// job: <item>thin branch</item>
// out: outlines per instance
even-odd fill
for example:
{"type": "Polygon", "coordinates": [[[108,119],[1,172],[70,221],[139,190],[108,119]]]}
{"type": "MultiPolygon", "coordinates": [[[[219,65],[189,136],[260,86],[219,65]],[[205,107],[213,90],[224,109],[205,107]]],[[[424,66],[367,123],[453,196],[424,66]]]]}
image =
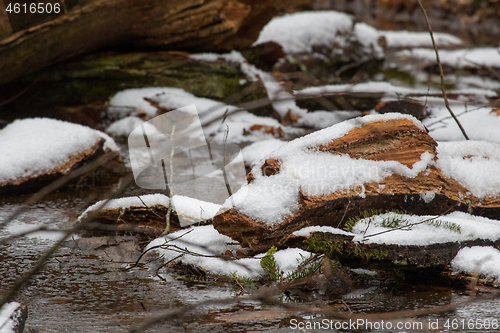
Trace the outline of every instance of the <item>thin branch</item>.
{"type": "Polygon", "coordinates": [[[161,219],[165,218],[161,216],[154,211],[147,205],[146,204],[139,195],[136,195],[145,207],[153,214],[161,219]]]}
{"type": "MultiPolygon", "coordinates": [[[[171,149],[170,158],[170,175],[168,180],[169,194],[169,205],[165,219],[166,221],[166,225],[165,229],[161,235],[162,236],[163,236],[169,233],[170,229],[170,217],[173,207],[173,179],[172,181],[173,175],[173,158],[175,149],[174,140],[175,129],[175,125],[173,125],[172,130],[171,137],[170,135],[171,141],[171,145],[172,145],[171,149]]],[[[164,170],[165,168],[164,161],[162,159],[162,164],[164,170]]]]}
{"type": "Polygon", "coordinates": [[[425,8],[420,0],[416,0],[424,14],[426,22],[431,38],[434,49],[436,56],[436,58],[440,72],[441,83],[441,87],[446,108],[447,108],[452,117],[455,121],[460,129],[466,140],[469,140],[469,138],[461,124],[458,119],[453,112],[450,107],[447,96],[445,86],[444,74],[441,61],[440,60],[438,49],[436,44],[428,16],[425,8]]]}
{"type": "Polygon", "coordinates": [[[226,153],[226,147],[229,129],[229,127],[230,126],[226,125],[226,130],[224,135],[223,144],[223,160],[222,171],[226,187],[229,197],[233,196],[232,195],[232,192],[229,183],[226,170],[226,156],[225,151],[226,153]]]}
{"type": "MultiPolygon", "coordinates": [[[[413,223],[403,226],[392,228],[388,230],[386,230],[373,234],[363,236],[363,240],[365,240],[370,237],[372,237],[390,232],[398,230],[403,230],[409,228],[411,229],[411,227],[425,223],[436,219],[443,216],[451,211],[454,207],[453,206],[443,213],[434,217],[426,219],[425,220],[413,223]]],[[[370,220],[366,229],[365,232],[366,233],[371,222],[371,220],[370,220]]]]}

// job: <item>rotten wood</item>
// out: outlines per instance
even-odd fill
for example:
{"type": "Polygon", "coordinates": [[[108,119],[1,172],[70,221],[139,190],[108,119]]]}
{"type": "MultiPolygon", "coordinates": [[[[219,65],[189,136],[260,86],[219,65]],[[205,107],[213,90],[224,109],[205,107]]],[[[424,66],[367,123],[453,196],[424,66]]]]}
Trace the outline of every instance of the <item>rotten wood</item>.
{"type": "MultiPolygon", "coordinates": [[[[308,226],[325,225],[340,228],[352,217],[359,216],[365,211],[371,209],[391,210],[396,209],[419,215],[438,215],[452,210],[469,211],[473,214],[498,219],[500,215],[500,198],[495,197],[477,198],[455,180],[444,176],[434,165],[430,165],[413,179],[396,174],[387,177],[378,182],[364,184],[363,195],[359,195],[361,190],[353,188],[319,196],[308,196],[300,190],[299,197],[299,211],[282,222],[271,226],[251,218],[233,209],[224,212],[214,217],[214,227],[220,232],[240,242],[243,247],[248,247],[257,252],[264,252],[272,246],[281,246],[290,233],[308,226]],[[427,203],[421,198],[420,193],[435,192],[435,198],[427,203]]],[[[405,119],[394,119],[385,121],[374,121],[355,128],[342,137],[332,140],[329,144],[311,148],[339,155],[346,154],[355,159],[382,160],[388,161],[393,160],[409,166],[420,160],[423,153],[428,152],[436,156],[436,142],[426,133],[425,129],[416,126],[412,121],[405,119]]],[[[267,159],[261,168],[263,176],[270,176],[280,172],[280,161],[267,159]]],[[[252,174],[247,178],[252,181],[252,174]]]]}

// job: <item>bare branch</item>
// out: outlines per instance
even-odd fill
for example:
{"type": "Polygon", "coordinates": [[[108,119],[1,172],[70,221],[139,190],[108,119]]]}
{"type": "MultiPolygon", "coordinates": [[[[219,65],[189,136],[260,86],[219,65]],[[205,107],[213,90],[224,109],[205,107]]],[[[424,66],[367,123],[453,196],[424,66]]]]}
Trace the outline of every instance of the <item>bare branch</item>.
{"type": "Polygon", "coordinates": [[[428,16],[426,10],[420,0],[416,0],[424,14],[426,22],[431,38],[433,46],[436,56],[436,58],[440,72],[441,83],[441,87],[446,108],[447,108],[450,114],[457,124],[460,129],[466,140],[469,140],[469,138],[461,124],[458,119],[453,112],[450,107],[447,96],[445,86],[444,74],[441,61],[440,60],[438,49],[436,44],[428,16]]]}

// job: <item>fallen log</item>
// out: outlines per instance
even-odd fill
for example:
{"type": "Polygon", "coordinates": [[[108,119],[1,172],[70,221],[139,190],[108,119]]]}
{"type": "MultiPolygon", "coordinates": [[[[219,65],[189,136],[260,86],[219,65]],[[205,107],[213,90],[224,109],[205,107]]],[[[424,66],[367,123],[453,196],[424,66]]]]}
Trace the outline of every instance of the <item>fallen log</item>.
{"type": "Polygon", "coordinates": [[[83,1],[73,9],[51,21],[11,34],[6,30],[0,30],[0,36],[8,36],[0,41],[0,84],[6,83],[54,64],[73,57],[95,51],[101,48],[118,46],[130,49],[179,50],[195,50],[199,51],[240,49],[248,47],[255,41],[261,28],[274,16],[285,11],[292,11],[309,2],[305,0],[282,1],[244,0],[212,0],[164,1],[114,0],[110,1],[98,0],[83,1]]]}
{"type": "Polygon", "coordinates": [[[308,226],[322,225],[342,228],[349,219],[371,209],[386,211],[396,209],[419,215],[438,215],[457,210],[492,218],[500,218],[500,198],[496,196],[476,197],[470,190],[453,178],[445,176],[436,165],[437,158],[436,143],[426,132],[425,128],[412,116],[383,116],[357,118],[294,141],[273,152],[260,167],[256,166],[248,176],[250,183],[234,196],[242,200],[214,218],[214,227],[221,233],[227,235],[256,252],[264,252],[272,246],[281,246],[290,233],[308,226]],[[403,165],[412,170],[391,172],[385,175],[382,164],[372,167],[369,161],[393,161],[398,167],[403,165]],[[314,177],[314,172],[322,172],[323,177],[314,177]],[[340,156],[333,160],[328,154],[340,156]],[[319,161],[318,155],[329,163],[319,161]],[[289,162],[300,160],[300,165],[289,162]],[[361,182],[357,179],[367,179],[361,182]],[[312,185],[308,183],[311,178],[312,185]]]}
{"type": "Polygon", "coordinates": [[[8,100],[17,95],[10,103],[0,106],[0,118],[7,120],[23,117],[44,116],[82,124],[95,128],[102,126],[102,114],[106,109],[106,104],[109,98],[119,91],[132,88],[159,87],[176,87],[181,88],[195,95],[217,100],[223,100],[238,93],[243,89],[252,89],[252,96],[243,96],[234,102],[241,103],[253,98],[266,96],[264,90],[256,83],[239,84],[246,76],[241,72],[239,64],[224,61],[210,62],[191,59],[186,52],[139,52],[122,54],[114,52],[104,52],[81,57],[0,86],[0,100],[8,100]]]}

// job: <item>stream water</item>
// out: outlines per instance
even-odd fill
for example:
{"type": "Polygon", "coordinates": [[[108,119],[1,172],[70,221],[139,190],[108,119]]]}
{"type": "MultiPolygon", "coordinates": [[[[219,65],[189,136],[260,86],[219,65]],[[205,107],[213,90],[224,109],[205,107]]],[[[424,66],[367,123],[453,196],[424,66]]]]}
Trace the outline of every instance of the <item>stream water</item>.
{"type": "MultiPolygon", "coordinates": [[[[25,332],[124,332],[141,323],[146,318],[163,311],[206,300],[231,297],[240,294],[240,289],[233,284],[220,282],[208,283],[196,283],[184,281],[177,275],[164,269],[160,270],[160,279],[155,273],[160,264],[159,260],[152,255],[142,261],[146,264],[130,270],[123,269],[139,257],[141,244],[132,236],[103,236],[89,237],[77,236],[65,242],[58,252],[47,262],[43,270],[29,281],[19,292],[15,300],[28,305],[29,313],[25,332]]],[[[317,324],[328,318],[309,313],[297,315],[291,314],[278,307],[251,301],[238,305],[212,306],[201,307],[147,331],[154,332],[290,332],[303,326],[303,332],[323,331],[318,327],[306,326],[317,324]]],[[[341,297],[354,311],[379,312],[413,309],[441,305],[463,300],[469,297],[463,292],[444,287],[426,285],[424,281],[419,285],[398,284],[364,275],[356,290],[341,297]]],[[[60,228],[70,227],[85,207],[85,199],[89,191],[55,193],[46,199],[31,206],[1,233],[2,237],[35,226],[46,224],[60,228]]],[[[40,232],[0,246],[0,294],[4,294],[17,279],[29,270],[60,234],[56,233],[40,232]]],[[[480,302],[467,302],[453,311],[414,318],[414,322],[421,322],[423,326],[411,331],[429,331],[429,325],[438,322],[440,328],[432,331],[448,331],[457,326],[457,331],[473,331],[466,326],[490,323],[490,331],[495,331],[491,325],[500,312],[500,299],[480,302]]],[[[299,302],[306,305],[324,305],[329,303],[333,306],[343,307],[338,294],[326,294],[320,290],[313,289],[307,297],[283,296],[287,303],[299,302]]],[[[22,205],[25,198],[19,198],[1,201],[0,221],[22,205]]],[[[361,326],[359,331],[382,331],[376,329],[371,330],[361,326]]],[[[404,331],[384,329],[383,331],[404,331]]],[[[488,331],[483,328],[475,331],[488,331]]]]}

